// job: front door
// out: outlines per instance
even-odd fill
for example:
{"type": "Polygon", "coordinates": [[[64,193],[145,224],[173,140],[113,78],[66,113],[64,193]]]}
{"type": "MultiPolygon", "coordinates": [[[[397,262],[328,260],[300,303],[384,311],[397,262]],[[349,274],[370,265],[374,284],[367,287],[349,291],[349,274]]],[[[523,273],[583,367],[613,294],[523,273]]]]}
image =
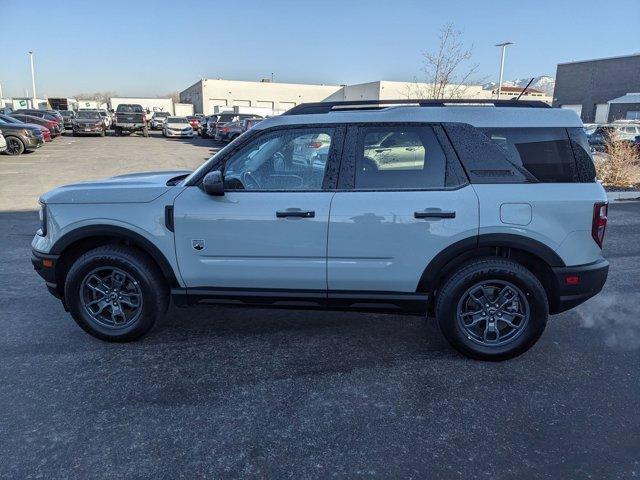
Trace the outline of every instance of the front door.
{"type": "Polygon", "coordinates": [[[207,288],[257,290],[299,290],[326,293],[326,257],[328,222],[333,186],[328,183],[328,163],[336,161],[335,128],[330,127],[312,128],[284,128],[263,132],[222,162],[226,194],[218,197],[208,195],[198,186],[187,187],[175,200],[174,211],[176,253],[181,275],[188,288],[207,288]]]}

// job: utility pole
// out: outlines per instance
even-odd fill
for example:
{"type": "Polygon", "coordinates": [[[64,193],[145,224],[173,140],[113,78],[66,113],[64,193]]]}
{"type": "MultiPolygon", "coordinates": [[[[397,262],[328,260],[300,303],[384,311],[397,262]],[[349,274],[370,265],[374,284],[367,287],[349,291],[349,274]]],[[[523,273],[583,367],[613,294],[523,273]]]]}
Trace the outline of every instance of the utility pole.
{"type": "Polygon", "coordinates": [[[495,45],[496,46],[501,47],[501,52],[500,69],[498,86],[497,99],[500,100],[501,94],[501,90],[503,79],[504,64],[506,51],[506,47],[513,44],[513,42],[505,42],[495,45]]]}
{"type": "Polygon", "coordinates": [[[32,107],[35,108],[36,93],[35,80],[34,67],[33,56],[33,52],[29,51],[31,69],[32,85],[32,97],[33,103],[32,107]]]}

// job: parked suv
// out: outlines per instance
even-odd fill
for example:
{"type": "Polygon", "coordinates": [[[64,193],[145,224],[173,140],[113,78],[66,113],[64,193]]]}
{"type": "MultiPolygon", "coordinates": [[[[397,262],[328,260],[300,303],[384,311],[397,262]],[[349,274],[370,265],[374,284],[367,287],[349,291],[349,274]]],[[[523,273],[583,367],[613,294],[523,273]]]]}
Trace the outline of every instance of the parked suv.
{"type": "Polygon", "coordinates": [[[23,123],[14,123],[0,118],[0,127],[6,142],[6,148],[4,152],[8,155],[19,155],[25,152],[32,151],[40,147],[44,144],[44,136],[40,126],[36,125],[31,125],[23,123]]]}
{"type": "Polygon", "coordinates": [[[497,360],[513,357],[529,349],[542,334],[549,314],[558,314],[583,302],[603,289],[609,267],[601,252],[607,219],[607,199],[603,188],[595,179],[595,170],[580,119],[570,110],[548,108],[544,103],[496,101],[480,106],[434,101],[393,101],[302,104],[282,115],[264,120],[192,172],[155,172],[126,175],[61,187],[41,196],[41,226],[33,240],[33,264],[53,294],[60,298],[79,326],[92,335],[108,341],[131,341],[145,334],[168,308],[170,297],[179,306],[214,303],[295,308],[318,308],[434,315],[445,337],[457,350],[473,358],[497,360]]]}

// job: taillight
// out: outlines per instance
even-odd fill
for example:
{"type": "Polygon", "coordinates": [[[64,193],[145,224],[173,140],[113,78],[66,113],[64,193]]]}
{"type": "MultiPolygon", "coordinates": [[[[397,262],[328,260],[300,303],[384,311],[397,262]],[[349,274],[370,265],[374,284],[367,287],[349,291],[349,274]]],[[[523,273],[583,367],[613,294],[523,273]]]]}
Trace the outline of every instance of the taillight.
{"type": "Polygon", "coordinates": [[[603,246],[604,237],[607,223],[608,203],[604,202],[599,202],[594,204],[592,227],[592,236],[594,240],[598,245],[601,249],[603,246]]]}
{"type": "Polygon", "coordinates": [[[228,132],[229,130],[229,128],[227,127],[221,127],[220,130],[222,132],[228,132]]]}
{"type": "Polygon", "coordinates": [[[321,148],[323,144],[321,143],[323,142],[316,141],[314,142],[310,142],[308,145],[309,148],[318,149],[316,148],[321,148]]]}
{"type": "Polygon", "coordinates": [[[55,126],[56,125],[58,124],[54,121],[49,121],[46,124],[46,126],[47,128],[51,128],[55,126]]]}

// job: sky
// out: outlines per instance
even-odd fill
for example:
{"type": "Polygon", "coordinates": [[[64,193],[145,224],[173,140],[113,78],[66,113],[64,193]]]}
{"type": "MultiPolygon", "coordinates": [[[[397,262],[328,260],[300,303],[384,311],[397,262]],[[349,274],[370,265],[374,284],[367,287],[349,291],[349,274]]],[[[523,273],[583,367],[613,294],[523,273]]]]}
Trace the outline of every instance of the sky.
{"type": "Polygon", "coordinates": [[[154,96],[182,90],[202,78],[257,80],[273,75],[276,82],[327,84],[350,84],[378,80],[421,81],[421,53],[436,48],[439,28],[451,22],[462,32],[462,41],[473,48],[473,62],[480,66],[476,78],[497,81],[500,57],[496,42],[511,41],[505,64],[504,80],[542,75],[555,75],[556,63],[640,53],[640,0],[582,1],[544,0],[423,1],[407,0],[307,0],[228,0],[82,1],[0,0],[0,53],[0,82],[4,97],[32,95],[28,51],[34,51],[37,96],[42,98],[110,90],[124,96],[154,96]]]}

